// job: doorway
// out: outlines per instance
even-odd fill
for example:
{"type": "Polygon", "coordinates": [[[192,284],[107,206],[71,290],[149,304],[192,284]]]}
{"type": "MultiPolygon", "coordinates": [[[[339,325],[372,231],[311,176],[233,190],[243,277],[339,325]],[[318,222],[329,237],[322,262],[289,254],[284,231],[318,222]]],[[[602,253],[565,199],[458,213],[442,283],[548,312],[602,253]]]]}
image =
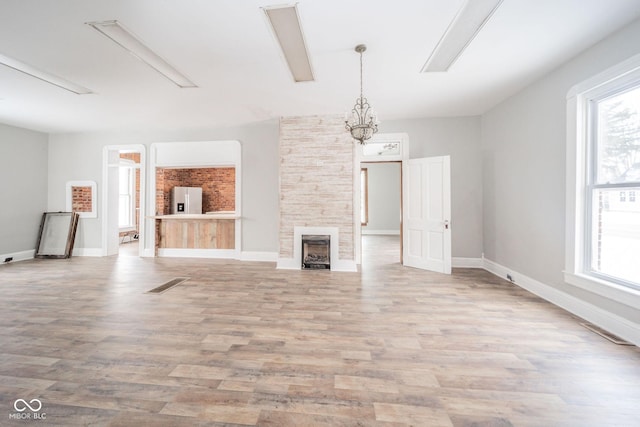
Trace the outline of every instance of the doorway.
{"type": "Polygon", "coordinates": [[[145,225],[145,178],[146,174],[145,161],[145,147],[140,144],[134,145],[118,145],[108,146],[104,148],[102,207],[102,252],[104,256],[120,254],[120,245],[127,242],[131,243],[124,252],[129,255],[142,256],[144,249],[145,225]]]}
{"type": "Polygon", "coordinates": [[[361,162],[360,173],[360,202],[362,265],[373,264],[385,264],[402,263],[402,161],[379,161],[377,162],[361,162]]]}
{"type": "Polygon", "coordinates": [[[362,265],[363,253],[370,258],[377,256],[386,249],[378,251],[377,247],[389,247],[379,242],[374,242],[375,238],[364,237],[364,242],[362,237],[372,235],[370,230],[374,230],[379,233],[388,233],[377,235],[385,237],[378,240],[385,240],[398,246],[399,250],[391,249],[394,259],[402,263],[404,254],[403,245],[403,230],[402,221],[403,201],[402,197],[403,189],[402,184],[404,163],[409,159],[409,139],[407,133],[377,133],[365,144],[356,144],[354,151],[354,202],[355,258],[357,264],[362,265]],[[392,171],[394,182],[399,180],[400,188],[395,189],[397,205],[393,207],[399,209],[398,220],[399,225],[385,226],[375,222],[370,225],[363,226],[363,220],[368,212],[363,211],[363,206],[368,206],[366,199],[369,195],[364,194],[363,181],[363,176],[369,174],[361,171],[362,167],[368,169],[377,163],[386,164],[393,164],[397,166],[387,166],[388,170],[396,167],[397,175],[392,171]],[[368,248],[363,248],[363,244],[368,244],[368,248]]]}

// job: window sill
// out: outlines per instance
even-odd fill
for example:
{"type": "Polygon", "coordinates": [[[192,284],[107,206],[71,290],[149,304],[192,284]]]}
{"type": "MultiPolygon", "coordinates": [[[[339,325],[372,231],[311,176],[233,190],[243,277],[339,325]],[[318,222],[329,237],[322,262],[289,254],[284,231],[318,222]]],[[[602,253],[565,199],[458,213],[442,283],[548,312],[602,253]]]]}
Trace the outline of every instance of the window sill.
{"type": "Polygon", "coordinates": [[[582,274],[569,273],[565,272],[564,277],[565,282],[569,284],[609,299],[636,309],[640,307],[640,291],[582,274]]]}

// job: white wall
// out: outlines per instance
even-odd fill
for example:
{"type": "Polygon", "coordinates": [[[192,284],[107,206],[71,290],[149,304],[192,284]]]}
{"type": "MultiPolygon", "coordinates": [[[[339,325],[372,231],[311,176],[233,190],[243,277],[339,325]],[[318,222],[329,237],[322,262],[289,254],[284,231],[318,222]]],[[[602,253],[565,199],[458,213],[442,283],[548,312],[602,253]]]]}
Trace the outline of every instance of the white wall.
{"type": "Polygon", "coordinates": [[[0,124],[0,198],[1,202],[0,211],[0,264],[7,256],[13,256],[16,261],[20,255],[15,254],[26,251],[34,251],[37,241],[37,237],[42,216],[47,207],[47,135],[42,133],[0,124]]]}
{"type": "Polygon", "coordinates": [[[368,225],[362,227],[362,234],[400,234],[401,196],[401,165],[398,161],[394,163],[362,163],[362,167],[367,168],[368,182],[368,225]]]}
{"type": "Polygon", "coordinates": [[[403,132],[409,134],[410,158],[417,158],[449,155],[451,159],[452,217],[451,221],[452,237],[452,257],[480,258],[482,254],[482,171],[480,139],[480,117],[455,117],[453,118],[432,118],[386,121],[380,123],[380,132],[388,133],[403,132]]]}
{"type": "MultiPolygon", "coordinates": [[[[155,142],[238,140],[242,146],[242,184],[243,236],[242,251],[277,253],[278,246],[278,121],[270,121],[245,126],[191,131],[120,133],[112,132],[72,134],[52,134],[49,138],[49,178],[48,209],[55,210],[63,208],[65,201],[65,183],[70,180],[92,180],[97,182],[98,190],[98,212],[101,212],[103,146],[111,145],[144,144],[149,154],[151,144],[155,142]]],[[[102,243],[101,233],[102,217],[95,219],[83,219],[79,225],[75,248],[99,249],[102,243]]]]}
{"type": "Polygon", "coordinates": [[[484,192],[483,205],[484,252],[488,259],[566,294],[591,304],[606,312],[613,313],[640,324],[640,309],[609,300],[563,283],[565,222],[566,124],[566,94],[572,86],[629,57],[640,52],[640,20],[630,25],[579,55],[548,75],[486,113],[482,118],[482,148],[484,192]]]}

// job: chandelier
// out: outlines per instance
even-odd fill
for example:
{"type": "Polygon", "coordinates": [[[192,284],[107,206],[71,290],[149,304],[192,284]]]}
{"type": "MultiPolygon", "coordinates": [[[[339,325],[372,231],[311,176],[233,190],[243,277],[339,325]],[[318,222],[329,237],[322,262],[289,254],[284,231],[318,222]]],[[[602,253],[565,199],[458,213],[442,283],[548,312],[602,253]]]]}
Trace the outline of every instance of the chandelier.
{"type": "Polygon", "coordinates": [[[360,44],[355,47],[355,51],[360,54],[360,95],[351,111],[351,121],[347,115],[345,122],[345,127],[351,134],[353,138],[363,145],[366,144],[366,140],[370,139],[378,130],[378,123],[371,107],[367,100],[363,95],[362,74],[362,55],[366,50],[366,45],[360,44]]]}

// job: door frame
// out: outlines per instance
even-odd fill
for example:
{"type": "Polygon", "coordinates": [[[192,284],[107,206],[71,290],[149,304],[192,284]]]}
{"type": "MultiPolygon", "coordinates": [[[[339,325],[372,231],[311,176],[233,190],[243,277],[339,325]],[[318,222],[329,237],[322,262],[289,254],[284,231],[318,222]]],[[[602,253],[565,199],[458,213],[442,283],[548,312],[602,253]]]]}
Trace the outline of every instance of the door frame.
{"type": "MultiPolygon", "coordinates": [[[[360,170],[363,163],[401,162],[401,189],[402,187],[402,176],[406,161],[409,159],[409,138],[407,133],[384,133],[374,135],[368,142],[369,144],[374,143],[393,143],[398,142],[400,145],[400,153],[386,156],[368,156],[363,153],[363,145],[354,143],[354,168],[353,177],[354,181],[353,218],[354,221],[355,259],[356,264],[362,264],[362,228],[360,214],[360,170]]],[[[400,229],[400,260],[402,264],[403,242],[403,225],[402,221],[403,197],[403,190],[401,190],[400,205],[401,216],[400,229]]]]}
{"type": "Polygon", "coordinates": [[[136,152],[140,154],[140,178],[139,235],[139,256],[143,256],[146,231],[144,219],[146,215],[145,205],[146,195],[146,147],[142,144],[130,144],[126,145],[108,145],[103,147],[103,154],[102,205],[100,210],[102,218],[102,256],[118,255],[119,243],[118,226],[117,221],[119,197],[118,190],[118,177],[120,164],[119,157],[120,152],[136,152]],[[116,219],[115,224],[113,220],[114,215],[116,219]]]}

